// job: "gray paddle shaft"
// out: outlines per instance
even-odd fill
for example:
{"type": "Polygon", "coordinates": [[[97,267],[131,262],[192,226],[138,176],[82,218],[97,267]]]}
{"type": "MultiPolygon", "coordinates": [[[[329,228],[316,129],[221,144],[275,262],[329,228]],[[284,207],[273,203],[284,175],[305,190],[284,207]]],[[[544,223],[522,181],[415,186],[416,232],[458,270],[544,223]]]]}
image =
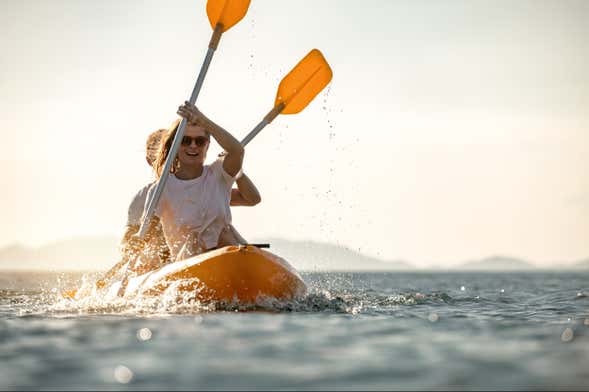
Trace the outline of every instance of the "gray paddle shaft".
{"type": "Polygon", "coordinates": [[[268,125],[268,122],[264,118],[241,142],[242,146],[246,146],[264,127],[268,125]]]}
{"type": "Polygon", "coordinates": [[[273,121],[282,111],[285,107],[285,103],[280,103],[272,109],[254,129],[248,133],[248,134],[241,142],[242,146],[246,146],[262,129],[273,121]]]}
{"type": "MultiPolygon", "coordinates": [[[[171,166],[174,161],[183,137],[187,120],[183,118],[179,126],[175,136],[160,178],[157,183],[155,192],[148,205],[147,210],[138,233],[138,236],[143,239],[148,230],[149,224],[161,197],[165,185],[169,176],[171,166]]],[[[189,101],[193,106],[197,99],[213,56],[215,49],[209,47],[191,96],[189,101]]]]}

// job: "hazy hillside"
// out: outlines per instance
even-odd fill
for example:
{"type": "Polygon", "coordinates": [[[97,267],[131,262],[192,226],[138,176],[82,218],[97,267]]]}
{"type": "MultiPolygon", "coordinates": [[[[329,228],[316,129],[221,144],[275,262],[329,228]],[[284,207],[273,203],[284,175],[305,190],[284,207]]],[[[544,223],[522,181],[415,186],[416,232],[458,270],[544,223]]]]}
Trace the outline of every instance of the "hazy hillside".
{"type": "Polygon", "coordinates": [[[366,271],[375,270],[395,270],[410,269],[414,268],[408,263],[401,261],[387,261],[367,256],[341,246],[332,244],[320,243],[309,241],[293,241],[274,238],[251,242],[269,242],[271,245],[271,251],[279,255],[287,260],[298,269],[307,270],[354,270],[358,271],[362,270],[366,271]]]}
{"type": "MultiPolygon", "coordinates": [[[[118,238],[105,236],[103,237],[83,237],[60,241],[37,248],[30,248],[19,245],[11,245],[0,249],[0,270],[84,270],[106,270],[118,260],[118,238]]],[[[387,261],[365,255],[350,249],[333,244],[305,241],[294,241],[276,238],[253,239],[252,243],[271,243],[270,251],[286,259],[297,269],[309,271],[332,270],[365,271],[390,270],[410,270],[416,268],[407,262],[395,260],[387,261]]],[[[440,266],[431,270],[499,271],[536,270],[536,266],[524,260],[505,256],[494,256],[478,260],[472,260],[449,268],[440,266]]],[[[581,269],[589,269],[589,258],[575,263],[559,263],[558,268],[581,269]]]]}
{"type": "Polygon", "coordinates": [[[575,268],[584,269],[589,269],[589,259],[584,259],[586,260],[579,261],[573,264],[574,269],[575,268]]]}
{"type": "Polygon", "coordinates": [[[37,248],[30,248],[17,245],[13,245],[0,249],[0,269],[19,270],[23,269],[44,270],[100,270],[108,268],[116,262],[118,255],[118,239],[114,237],[82,237],[63,240],[37,248]]]}
{"type": "MultiPolygon", "coordinates": [[[[0,269],[20,270],[24,269],[43,270],[106,270],[117,261],[118,255],[117,251],[118,239],[114,237],[84,237],[60,241],[38,248],[29,248],[18,245],[13,245],[0,249],[0,269]]],[[[291,241],[280,239],[265,239],[257,242],[271,243],[270,251],[286,259],[297,269],[304,270],[378,270],[404,269],[411,268],[408,264],[400,262],[387,262],[360,254],[345,248],[330,244],[300,241],[291,241]]]]}
{"type": "Polygon", "coordinates": [[[534,269],[537,267],[526,261],[512,257],[502,256],[493,256],[479,260],[468,261],[457,266],[453,269],[466,270],[487,270],[491,271],[510,270],[527,270],[534,269]]]}

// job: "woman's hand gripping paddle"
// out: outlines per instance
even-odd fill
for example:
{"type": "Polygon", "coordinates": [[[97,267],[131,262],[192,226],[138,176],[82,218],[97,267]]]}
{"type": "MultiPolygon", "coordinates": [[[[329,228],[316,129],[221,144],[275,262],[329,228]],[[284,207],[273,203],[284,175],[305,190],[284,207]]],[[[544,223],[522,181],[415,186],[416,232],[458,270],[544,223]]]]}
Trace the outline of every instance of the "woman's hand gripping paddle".
{"type": "MultiPolygon", "coordinates": [[[[208,0],[206,10],[209,21],[214,31],[213,32],[205,59],[199,73],[196,83],[189,101],[193,105],[195,104],[214,53],[220,41],[222,34],[240,21],[246,14],[251,0],[208,0]]],[[[138,233],[138,238],[144,239],[169,175],[170,169],[178,151],[184,132],[187,121],[183,118],[178,128],[160,178],[157,183],[155,191],[149,203],[138,233]]],[[[129,268],[133,269],[137,258],[128,262],[125,274],[118,293],[119,296],[123,296],[128,283],[128,276],[129,268]]]]}

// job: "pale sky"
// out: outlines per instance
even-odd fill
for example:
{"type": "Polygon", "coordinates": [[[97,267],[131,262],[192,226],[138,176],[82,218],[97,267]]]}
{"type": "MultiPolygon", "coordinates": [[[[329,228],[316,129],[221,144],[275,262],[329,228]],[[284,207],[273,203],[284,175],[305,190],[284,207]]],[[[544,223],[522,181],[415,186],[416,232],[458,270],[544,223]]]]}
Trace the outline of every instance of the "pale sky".
{"type": "MultiPolygon", "coordinates": [[[[197,103],[202,111],[241,140],[272,107],[279,81],[311,48],[320,48],[334,71],[334,81],[302,113],[279,117],[247,146],[244,168],[261,190],[263,202],[254,208],[234,208],[234,224],[248,238],[278,237],[332,242],[384,259],[404,259],[418,266],[437,266],[499,254],[521,257],[546,266],[589,257],[589,1],[443,1],[253,0],[245,18],[223,36],[197,103]]],[[[35,246],[70,237],[85,235],[118,235],[123,231],[128,203],[137,190],[152,179],[144,158],[144,140],[151,131],[169,125],[176,117],[176,107],[190,96],[211,35],[204,0],[146,1],[1,0],[0,7],[0,127],[3,148],[0,217],[0,247],[16,242],[35,246]]]]}

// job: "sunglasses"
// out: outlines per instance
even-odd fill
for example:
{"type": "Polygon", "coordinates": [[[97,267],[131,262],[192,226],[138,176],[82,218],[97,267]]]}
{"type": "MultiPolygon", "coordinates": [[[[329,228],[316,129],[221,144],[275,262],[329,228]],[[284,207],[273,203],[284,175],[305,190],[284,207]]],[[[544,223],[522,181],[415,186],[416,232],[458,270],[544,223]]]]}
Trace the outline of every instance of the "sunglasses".
{"type": "Polygon", "coordinates": [[[188,136],[183,136],[181,143],[184,146],[191,146],[193,141],[198,147],[202,147],[209,143],[209,139],[207,137],[203,136],[192,137],[188,136]]]}

